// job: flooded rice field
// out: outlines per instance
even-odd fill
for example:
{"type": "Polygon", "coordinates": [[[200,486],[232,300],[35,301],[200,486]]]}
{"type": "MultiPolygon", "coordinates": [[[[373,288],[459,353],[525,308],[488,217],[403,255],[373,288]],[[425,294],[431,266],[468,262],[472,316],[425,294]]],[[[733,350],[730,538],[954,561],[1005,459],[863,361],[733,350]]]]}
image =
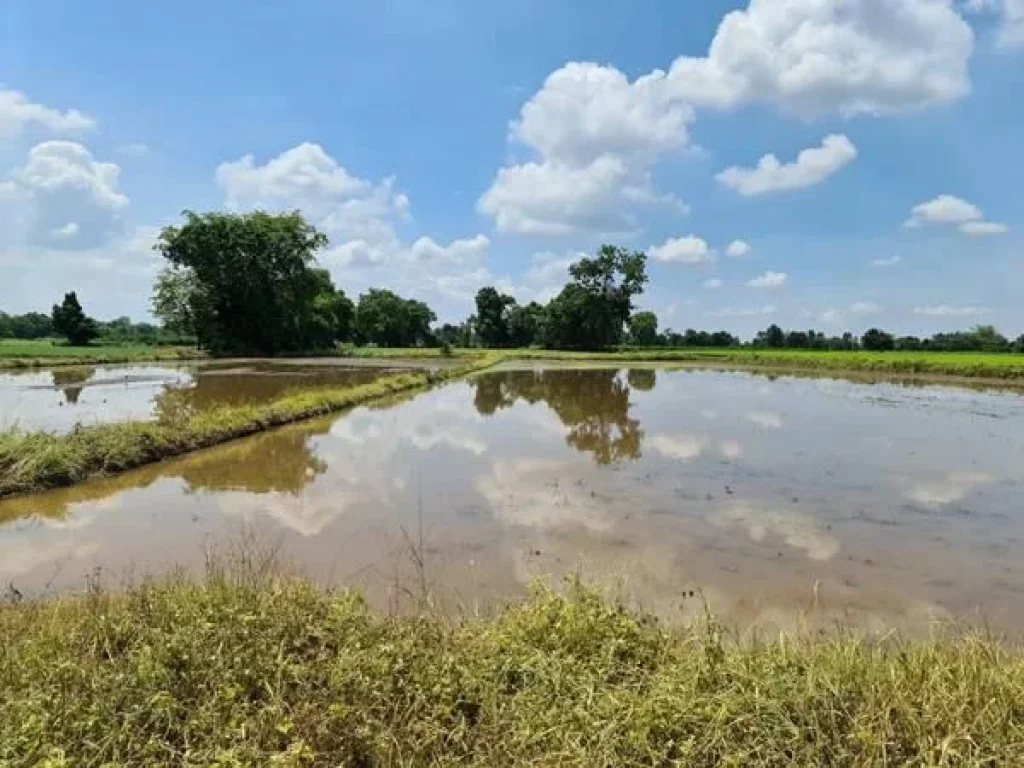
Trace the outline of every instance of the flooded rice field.
{"type": "MultiPolygon", "coordinates": [[[[382,609],[405,610],[426,595],[443,610],[485,610],[522,593],[532,580],[576,574],[606,584],[663,617],[685,619],[709,608],[736,626],[773,629],[844,624],[872,631],[923,630],[936,620],[981,621],[1010,633],[1024,629],[1024,484],[1024,397],[954,388],[691,370],[518,367],[270,432],[98,482],[0,503],[0,579],[28,596],[80,589],[97,567],[109,583],[178,566],[202,571],[204,547],[229,539],[243,526],[279,548],[301,571],[332,584],[358,586],[382,609]]],[[[230,402],[231,376],[223,371],[211,377],[190,373],[196,391],[212,378],[208,397],[230,402]]],[[[82,387],[78,403],[105,390],[100,384],[82,387]]],[[[131,385],[123,396],[143,401],[131,385]]]]}
{"type": "Polygon", "coordinates": [[[42,430],[65,433],[75,426],[115,421],[185,417],[216,406],[257,404],[296,392],[343,387],[370,382],[382,375],[397,372],[398,368],[375,365],[343,364],[338,361],[273,361],[230,360],[186,365],[147,364],[61,367],[50,370],[0,372],[0,429],[42,430]]]}

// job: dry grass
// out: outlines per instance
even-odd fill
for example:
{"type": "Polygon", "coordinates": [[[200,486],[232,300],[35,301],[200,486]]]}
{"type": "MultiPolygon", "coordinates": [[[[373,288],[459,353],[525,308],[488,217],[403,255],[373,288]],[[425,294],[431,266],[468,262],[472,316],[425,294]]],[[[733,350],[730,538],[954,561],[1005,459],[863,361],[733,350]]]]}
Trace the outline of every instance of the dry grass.
{"type": "Polygon", "coordinates": [[[489,618],[385,617],[370,613],[357,595],[272,576],[264,558],[217,559],[203,584],[182,579],[143,585],[116,596],[95,589],[83,597],[0,608],[0,765],[352,765],[714,766],[1019,765],[1024,743],[1024,655],[972,633],[913,642],[871,641],[842,633],[734,644],[711,619],[692,629],[671,629],[575,585],[564,596],[545,589],[489,618]]]}

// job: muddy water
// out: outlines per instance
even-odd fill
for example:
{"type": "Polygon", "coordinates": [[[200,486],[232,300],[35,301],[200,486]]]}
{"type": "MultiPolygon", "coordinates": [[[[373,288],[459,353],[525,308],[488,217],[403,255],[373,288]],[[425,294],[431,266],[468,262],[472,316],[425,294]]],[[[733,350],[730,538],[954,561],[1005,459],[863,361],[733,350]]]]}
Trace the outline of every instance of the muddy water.
{"type": "Polygon", "coordinates": [[[1024,629],[1023,489],[1024,397],[961,389],[784,377],[772,380],[749,373],[640,369],[505,369],[420,394],[269,433],[98,483],[0,504],[0,578],[28,595],[83,588],[85,574],[98,565],[108,581],[179,565],[201,569],[203,546],[235,537],[242,524],[282,550],[303,571],[332,584],[359,585],[380,608],[403,610],[416,604],[425,589],[443,610],[485,609],[522,592],[532,579],[579,573],[607,584],[660,615],[684,620],[701,611],[701,595],[718,614],[739,626],[770,629],[845,623],[871,631],[923,630],[936,620],[980,621],[1012,633],[1024,629]]]}
{"type": "Polygon", "coordinates": [[[188,365],[129,365],[65,367],[50,370],[0,373],[0,429],[44,430],[65,433],[76,425],[125,420],[184,417],[220,405],[255,404],[296,392],[366,383],[396,370],[382,367],[345,366],[330,362],[273,362],[240,360],[188,365]]]}

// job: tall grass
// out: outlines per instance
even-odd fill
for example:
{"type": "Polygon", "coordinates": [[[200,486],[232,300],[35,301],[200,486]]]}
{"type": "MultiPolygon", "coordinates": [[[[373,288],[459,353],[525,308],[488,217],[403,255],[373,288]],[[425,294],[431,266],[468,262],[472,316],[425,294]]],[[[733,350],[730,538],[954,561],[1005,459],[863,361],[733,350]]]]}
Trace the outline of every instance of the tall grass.
{"type": "Polygon", "coordinates": [[[94,589],[83,597],[0,607],[0,765],[251,765],[706,766],[1019,765],[1024,744],[1024,654],[978,635],[964,634],[911,642],[870,640],[844,633],[732,643],[711,618],[690,629],[670,628],[578,586],[564,596],[544,589],[490,618],[386,617],[370,613],[357,595],[263,575],[263,561],[247,562],[241,578],[232,567],[216,567],[204,584],[183,580],[146,584],[114,596],[94,589]]]}
{"type": "Polygon", "coordinates": [[[354,406],[367,401],[482,370],[496,363],[499,358],[489,356],[475,358],[463,366],[435,372],[427,371],[386,376],[367,384],[347,388],[300,393],[259,405],[227,406],[206,411],[186,420],[153,422],[140,421],[81,426],[66,434],[12,432],[0,433],[0,497],[69,485],[91,478],[121,471],[286,424],[354,406]]]}

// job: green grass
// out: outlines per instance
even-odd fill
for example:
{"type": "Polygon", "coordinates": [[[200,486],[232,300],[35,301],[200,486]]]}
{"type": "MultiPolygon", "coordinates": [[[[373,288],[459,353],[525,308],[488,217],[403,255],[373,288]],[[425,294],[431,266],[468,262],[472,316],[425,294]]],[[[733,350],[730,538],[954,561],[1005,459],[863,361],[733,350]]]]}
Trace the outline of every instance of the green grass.
{"type": "Polygon", "coordinates": [[[286,424],[354,406],[372,399],[427,386],[433,383],[469,374],[494,364],[500,359],[495,356],[478,356],[461,366],[436,372],[426,371],[385,376],[367,384],[331,390],[319,390],[290,395],[268,403],[246,406],[227,406],[206,411],[186,420],[163,422],[132,421],[78,427],[66,435],[43,432],[28,433],[15,430],[0,434],[0,498],[62,486],[121,471],[286,424]]]}
{"type": "Polygon", "coordinates": [[[216,571],[203,583],[180,579],[141,585],[117,596],[95,591],[83,597],[0,607],[0,766],[122,765],[567,766],[848,766],[881,765],[970,766],[1019,765],[1024,744],[1024,654],[975,634],[956,634],[915,641],[869,640],[842,633],[731,643],[712,620],[690,629],[670,628],[571,584],[566,596],[545,590],[488,618],[388,617],[373,614],[350,592],[329,592],[303,581],[238,576],[216,571]]]}
{"type": "Polygon", "coordinates": [[[48,340],[29,341],[4,339],[0,341],[0,369],[80,364],[142,362],[147,361],[166,361],[203,358],[205,354],[194,348],[139,345],[106,345],[100,344],[75,347],[48,340]]]}

